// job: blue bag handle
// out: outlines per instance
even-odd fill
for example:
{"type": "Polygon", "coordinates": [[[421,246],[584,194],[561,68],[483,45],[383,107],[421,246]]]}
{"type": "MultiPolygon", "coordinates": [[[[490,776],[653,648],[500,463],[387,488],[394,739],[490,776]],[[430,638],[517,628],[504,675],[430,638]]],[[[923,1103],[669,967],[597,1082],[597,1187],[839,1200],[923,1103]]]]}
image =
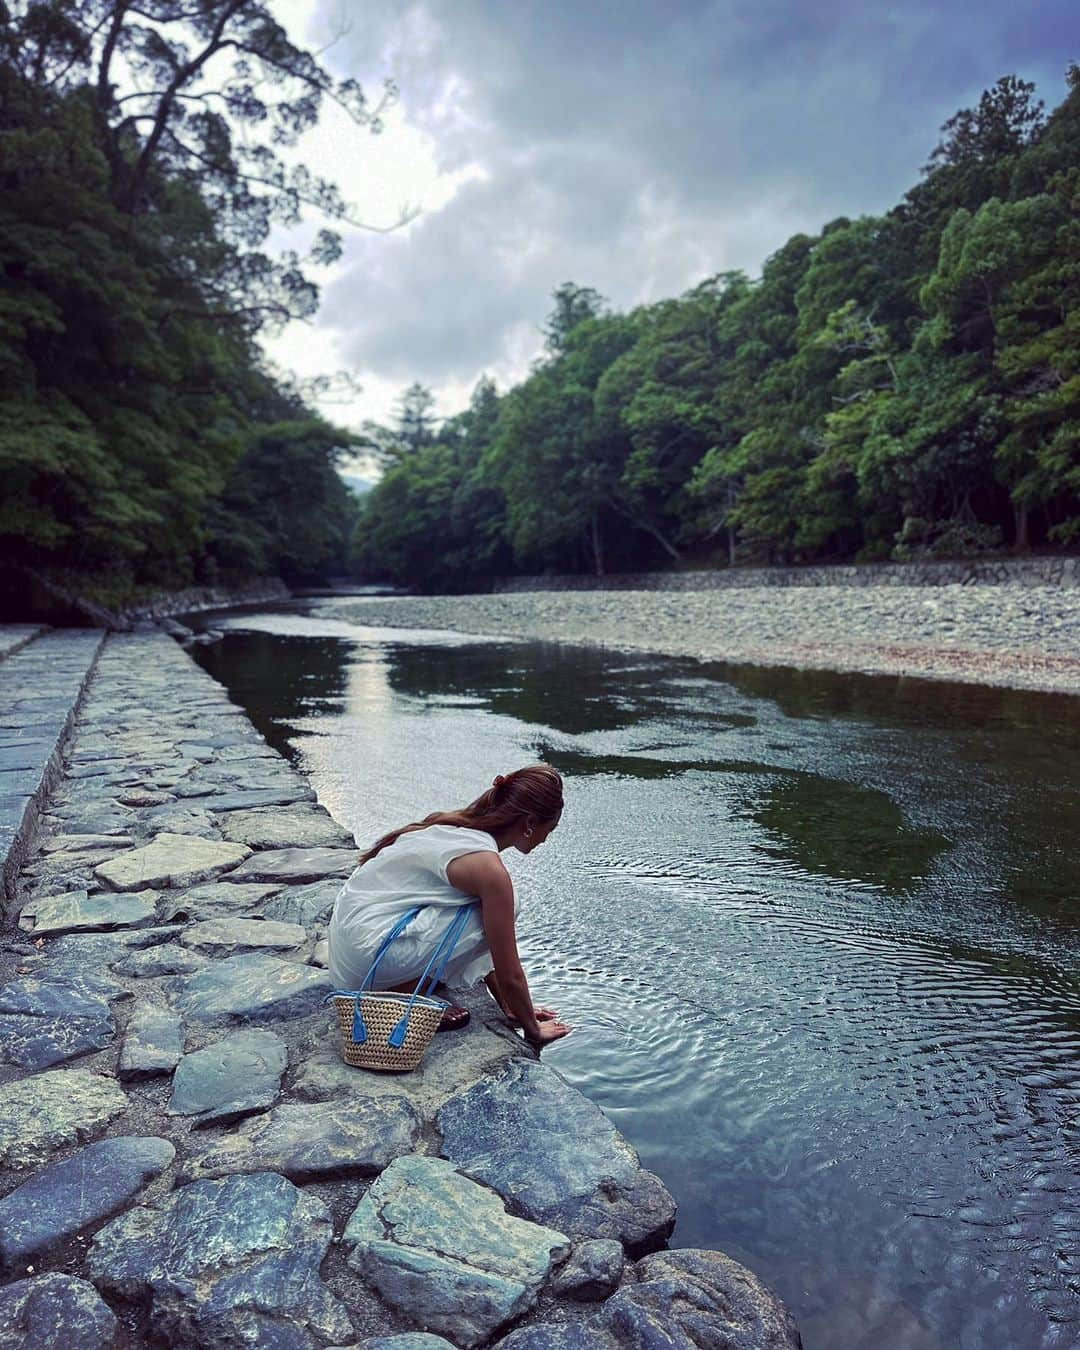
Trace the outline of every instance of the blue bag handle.
{"type": "Polygon", "coordinates": [[[451,922],[421,976],[401,1018],[388,1037],[388,1044],[397,1049],[403,1045],[408,1032],[409,1019],[417,997],[430,997],[431,991],[441,978],[477,902],[461,906],[451,922]]]}
{"type": "MultiPolygon", "coordinates": [[[[477,901],[460,907],[428,963],[406,1007],[405,1013],[388,1038],[390,1044],[399,1049],[407,1034],[409,1017],[418,996],[428,996],[422,992],[427,980],[429,994],[441,978],[477,901]],[[432,968],[437,966],[432,976],[432,968]]],[[[423,907],[417,906],[410,910],[397,921],[380,945],[373,961],[358,991],[337,990],[330,993],[323,1002],[342,996],[355,998],[352,1037],[355,1044],[363,1044],[367,1038],[367,1029],[362,1016],[359,995],[367,991],[375,976],[378,966],[395,940],[421,911],[423,907]]]]}

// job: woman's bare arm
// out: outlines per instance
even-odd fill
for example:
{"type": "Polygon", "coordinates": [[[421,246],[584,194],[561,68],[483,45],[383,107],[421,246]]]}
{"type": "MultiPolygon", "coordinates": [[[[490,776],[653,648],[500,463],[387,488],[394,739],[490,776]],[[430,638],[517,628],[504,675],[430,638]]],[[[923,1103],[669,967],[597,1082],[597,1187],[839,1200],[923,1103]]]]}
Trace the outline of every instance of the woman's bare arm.
{"type": "Polygon", "coordinates": [[[570,1029],[556,1021],[539,1022],[536,1017],[528,984],[517,949],[512,881],[501,859],[492,852],[477,852],[454,859],[447,867],[447,878],[456,889],[480,899],[483,926],[491,954],[501,1001],[506,1011],[518,1020],[527,1038],[536,1041],[554,1040],[565,1034],[570,1029]]]}

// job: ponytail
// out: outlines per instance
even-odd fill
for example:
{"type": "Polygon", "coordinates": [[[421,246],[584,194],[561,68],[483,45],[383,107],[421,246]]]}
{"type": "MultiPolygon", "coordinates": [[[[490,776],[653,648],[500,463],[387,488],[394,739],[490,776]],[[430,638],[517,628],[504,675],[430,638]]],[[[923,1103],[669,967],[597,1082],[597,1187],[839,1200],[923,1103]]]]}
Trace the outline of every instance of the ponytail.
{"type": "Polygon", "coordinates": [[[540,764],[525,767],[505,776],[497,775],[489,789],[467,806],[458,810],[435,812],[420,821],[405,825],[384,835],[359,858],[361,867],[404,834],[421,830],[431,825],[440,824],[483,830],[494,833],[513,825],[526,815],[534,815],[541,824],[554,820],[563,808],[563,788],[561,776],[550,766],[540,764]]]}

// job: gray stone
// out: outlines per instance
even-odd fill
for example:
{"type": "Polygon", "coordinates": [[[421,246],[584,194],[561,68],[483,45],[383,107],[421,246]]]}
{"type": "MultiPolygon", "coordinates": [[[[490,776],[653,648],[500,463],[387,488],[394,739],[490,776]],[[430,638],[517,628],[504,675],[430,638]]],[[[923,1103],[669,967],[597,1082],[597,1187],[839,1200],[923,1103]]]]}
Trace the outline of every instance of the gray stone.
{"type": "Polygon", "coordinates": [[[597,1301],[608,1297],[618,1286],[622,1278],[624,1266],[624,1253],[621,1243],[613,1239],[595,1239],[575,1245],[570,1257],[551,1282],[552,1292],[581,1301],[597,1301]]]}
{"type": "MultiPolygon", "coordinates": [[[[159,916],[166,921],[206,919],[241,913],[262,912],[262,903],[267,897],[277,895],[283,884],[233,884],[218,882],[194,887],[176,896],[164,896],[159,904],[159,916]]],[[[267,917],[281,918],[280,914],[267,917]]]]}
{"type": "Polygon", "coordinates": [[[411,1154],[392,1163],[363,1197],[346,1226],[342,1241],[353,1247],[348,1262],[390,1304],[421,1325],[445,1334],[460,1346],[475,1346],[533,1305],[554,1264],[565,1255],[570,1244],[561,1233],[509,1216],[494,1193],[464,1176],[443,1159],[411,1154]]]}
{"type": "Polygon", "coordinates": [[[167,927],[152,926],[143,928],[124,929],[108,932],[74,932],[57,937],[46,944],[44,952],[50,964],[79,969],[93,968],[102,965],[110,965],[122,959],[127,953],[161,944],[175,936],[177,930],[167,927]]]}
{"type": "Polygon", "coordinates": [[[735,1350],[801,1350],[801,1338],[792,1314],[753,1273],[718,1251],[690,1249],[657,1253],[637,1263],[637,1282],[624,1286],[602,1306],[602,1323],[619,1345],[720,1345],[735,1350]]]}
{"type": "Polygon", "coordinates": [[[71,834],[85,833],[118,836],[125,839],[131,834],[135,813],[128,809],[121,807],[109,798],[101,802],[77,806],[58,806],[53,808],[53,813],[63,826],[64,833],[71,834]]]}
{"type": "Polygon", "coordinates": [[[529,1218],[552,1225],[576,1238],[616,1238],[632,1251],[647,1251],[661,1244],[672,1231],[677,1207],[658,1177],[642,1169],[636,1153],[596,1106],[545,1065],[519,1059],[510,1063],[498,1076],[480,1083],[446,1103],[436,1116],[446,1157],[499,1192],[529,1218]]]}
{"type": "Polygon", "coordinates": [[[365,1350],[454,1350],[453,1344],[441,1337],[429,1333],[419,1332],[413,1332],[394,1335],[381,1336],[369,1339],[362,1343],[365,1350]]]}
{"type": "Polygon", "coordinates": [[[211,790],[212,795],[203,795],[206,808],[214,812],[223,812],[274,806],[287,806],[314,799],[315,794],[308,786],[299,783],[292,786],[242,790],[224,793],[211,790]]]}
{"type": "Polygon", "coordinates": [[[115,1080],[77,1069],[50,1070],[25,1079],[0,1085],[0,1164],[21,1167],[40,1162],[43,1153],[74,1142],[81,1142],[126,1109],[128,1102],[126,1095],[115,1080]]]}
{"type": "MultiPolygon", "coordinates": [[[[559,1323],[536,1323],[512,1332],[506,1337],[496,1342],[497,1350],[620,1350],[615,1341],[593,1318],[586,1321],[559,1323]]],[[[663,1338],[643,1343],[651,1350],[697,1350],[697,1342],[675,1341],[663,1338]]],[[[639,1350],[645,1350],[638,1342],[631,1342],[639,1350]]],[[[722,1343],[715,1350],[723,1350],[722,1343]]]]}
{"type": "Polygon", "coordinates": [[[233,811],[222,816],[218,823],[223,837],[259,849],[275,849],[297,847],[354,847],[354,839],[322,809],[309,808],[265,809],[233,811]]]}
{"type": "Polygon", "coordinates": [[[185,1178],[221,1176],[234,1173],[273,1170],[298,1181],[348,1175],[371,1176],[381,1171],[395,1158],[412,1150],[420,1134],[420,1120],[407,1098],[401,1096],[376,1100],[358,1096],[332,1105],[286,1104],[275,1108],[267,1115],[243,1124],[236,1133],[222,1137],[192,1159],[185,1168],[185,1178]]]}
{"type": "Polygon", "coordinates": [[[161,789],[150,788],[143,786],[135,786],[124,789],[116,794],[116,799],[121,805],[138,808],[160,807],[174,801],[174,795],[161,789]]]}
{"type": "Polygon", "coordinates": [[[285,1043],[271,1031],[245,1030],[233,1034],[207,1047],[184,1056],[176,1069],[168,1113],[190,1116],[196,1126],[227,1124],[270,1107],[277,1096],[288,1059],[285,1043]]]}
{"type": "Polygon", "coordinates": [[[181,932],[180,941],[183,945],[216,955],[274,951],[281,952],[294,951],[307,941],[307,933],[299,925],[255,918],[213,918],[195,924],[181,932]]]}
{"type": "Polygon", "coordinates": [[[23,890],[31,897],[53,897],[60,894],[81,891],[96,891],[101,889],[93,873],[92,855],[88,855],[82,864],[75,858],[70,858],[60,855],[63,860],[56,865],[35,869],[33,873],[24,872],[22,876],[23,890]]]}
{"type": "Polygon", "coordinates": [[[689,1249],[655,1254],[638,1263],[633,1281],[624,1285],[601,1305],[596,1313],[581,1321],[560,1324],[542,1323],[519,1329],[497,1343],[499,1350],[620,1350],[628,1346],[662,1350],[693,1350],[697,1347],[715,1347],[721,1350],[801,1350],[802,1341],[792,1315],[751,1272],[719,1252],[689,1249]]]}
{"type": "Polygon", "coordinates": [[[118,1217],[96,1234],[85,1265],[98,1287],[150,1306],[150,1333],[156,1342],[181,1347],[256,1345],[273,1350],[296,1350],[310,1343],[302,1335],[313,1332],[323,1341],[351,1341],[353,1330],[346,1312],[321,1281],[318,1270],[332,1237],[331,1217],[321,1199],[299,1191],[285,1177],[264,1173],[185,1185],[155,1205],[138,1207],[118,1217]]]}
{"type": "Polygon", "coordinates": [[[146,812],[142,830],[147,835],[165,832],[187,836],[195,836],[205,839],[220,840],[221,835],[213,817],[209,812],[182,802],[173,802],[146,812]]]}
{"type": "Polygon", "coordinates": [[[167,1140],[151,1137],[117,1137],[89,1144],[65,1160],[50,1165],[0,1200],[0,1261],[9,1269],[33,1256],[47,1250],[128,1204],[149,1181],[170,1165],[175,1156],[175,1147],[167,1140]]]}
{"type": "Polygon", "coordinates": [[[126,847],[133,847],[135,842],[133,837],[114,836],[98,834],[60,834],[47,839],[42,844],[42,852],[46,854],[57,852],[78,853],[88,851],[97,852],[108,848],[113,856],[126,847]]]}
{"type": "MultiPolygon", "coordinates": [[[[523,1043],[507,1029],[483,1025],[483,1018],[494,1006],[487,995],[455,994],[455,998],[473,1011],[473,1021],[466,1035],[435,1035],[419,1066],[407,1078],[409,1098],[426,1122],[434,1122],[436,1111],[447,1099],[461,1092],[465,1086],[481,1079],[521,1053],[523,1043]]],[[[341,1057],[339,1037],[336,1030],[303,1058],[293,1090],[299,1097],[312,1101],[325,1101],[357,1093],[370,1097],[396,1096],[402,1091],[402,1081],[397,1075],[374,1073],[347,1065],[341,1057]]]]}
{"type": "Polygon", "coordinates": [[[122,895],[100,894],[89,896],[84,889],[33,900],[24,905],[18,925],[36,937],[74,932],[102,931],[117,928],[149,925],[156,917],[157,893],[151,890],[122,895]]]}
{"type": "Polygon", "coordinates": [[[347,878],[357,867],[358,852],[354,850],[316,848],[312,849],[288,849],[267,851],[255,854],[228,875],[229,881],[244,881],[313,882],[330,877],[347,878]]]}
{"type": "Polygon", "coordinates": [[[53,1272],[31,1279],[20,1280],[0,1290],[0,1350],[107,1350],[115,1344],[120,1325],[112,1311],[91,1284],[71,1276],[53,1272]]]}
{"type": "Polygon", "coordinates": [[[261,954],[250,954],[221,960],[184,980],[175,993],[175,1004],[185,1017],[212,1025],[227,1024],[231,1022],[280,1020],[303,1016],[318,1010],[333,985],[327,973],[299,963],[261,954]]]}
{"type": "Polygon", "coordinates": [[[101,881],[115,890],[130,891],[146,887],[185,887],[214,878],[248,857],[251,852],[246,846],[177,834],[161,833],[147,846],[126,852],[96,868],[95,873],[101,881]]]}
{"type": "Polygon", "coordinates": [[[206,967],[210,962],[210,958],[197,951],[190,950],[174,942],[166,942],[128,955],[113,963],[112,969],[121,976],[153,978],[168,975],[189,974],[206,967]]]}
{"type": "Polygon", "coordinates": [[[150,1003],[140,1003],[134,1010],[127,1025],[118,1067],[118,1076],[123,1080],[143,1079],[169,1073],[177,1066],[183,1053],[183,1036],[180,1018],[174,1012],[150,1003]]]}
{"type": "Polygon", "coordinates": [[[307,929],[328,921],[341,888],[341,880],[335,879],[281,889],[268,901],[261,906],[259,912],[263,918],[298,924],[307,929]]]}
{"type": "Polygon", "coordinates": [[[0,990],[0,1060],[31,1069],[44,1069],[84,1053],[105,1048],[115,1037],[115,1027],[108,1000],[125,995],[127,991],[117,983],[92,972],[47,966],[25,978],[10,982],[0,990]]]}

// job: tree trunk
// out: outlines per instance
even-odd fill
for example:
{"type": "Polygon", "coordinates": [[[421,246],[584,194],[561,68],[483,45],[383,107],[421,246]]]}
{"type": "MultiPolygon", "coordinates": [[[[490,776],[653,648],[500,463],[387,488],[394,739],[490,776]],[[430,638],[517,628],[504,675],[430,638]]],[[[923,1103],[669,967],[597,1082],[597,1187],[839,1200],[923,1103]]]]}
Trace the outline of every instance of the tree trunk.
{"type": "Polygon", "coordinates": [[[591,539],[595,570],[595,575],[599,577],[604,575],[604,569],[603,548],[599,525],[598,514],[594,512],[591,521],[591,539]]]}
{"type": "Polygon", "coordinates": [[[1014,548],[1017,553],[1025,553],[1029,551],[1029,511],[1027,505],[1014,504],[1015,532],[1014,548]]]}
{"type": "Polygon", "coordinates": [[[728,560],[729,566],[735,567],[736,551],[736,540],[735,531],[730,525],[727,529],[728,545],[728,560]]]}

